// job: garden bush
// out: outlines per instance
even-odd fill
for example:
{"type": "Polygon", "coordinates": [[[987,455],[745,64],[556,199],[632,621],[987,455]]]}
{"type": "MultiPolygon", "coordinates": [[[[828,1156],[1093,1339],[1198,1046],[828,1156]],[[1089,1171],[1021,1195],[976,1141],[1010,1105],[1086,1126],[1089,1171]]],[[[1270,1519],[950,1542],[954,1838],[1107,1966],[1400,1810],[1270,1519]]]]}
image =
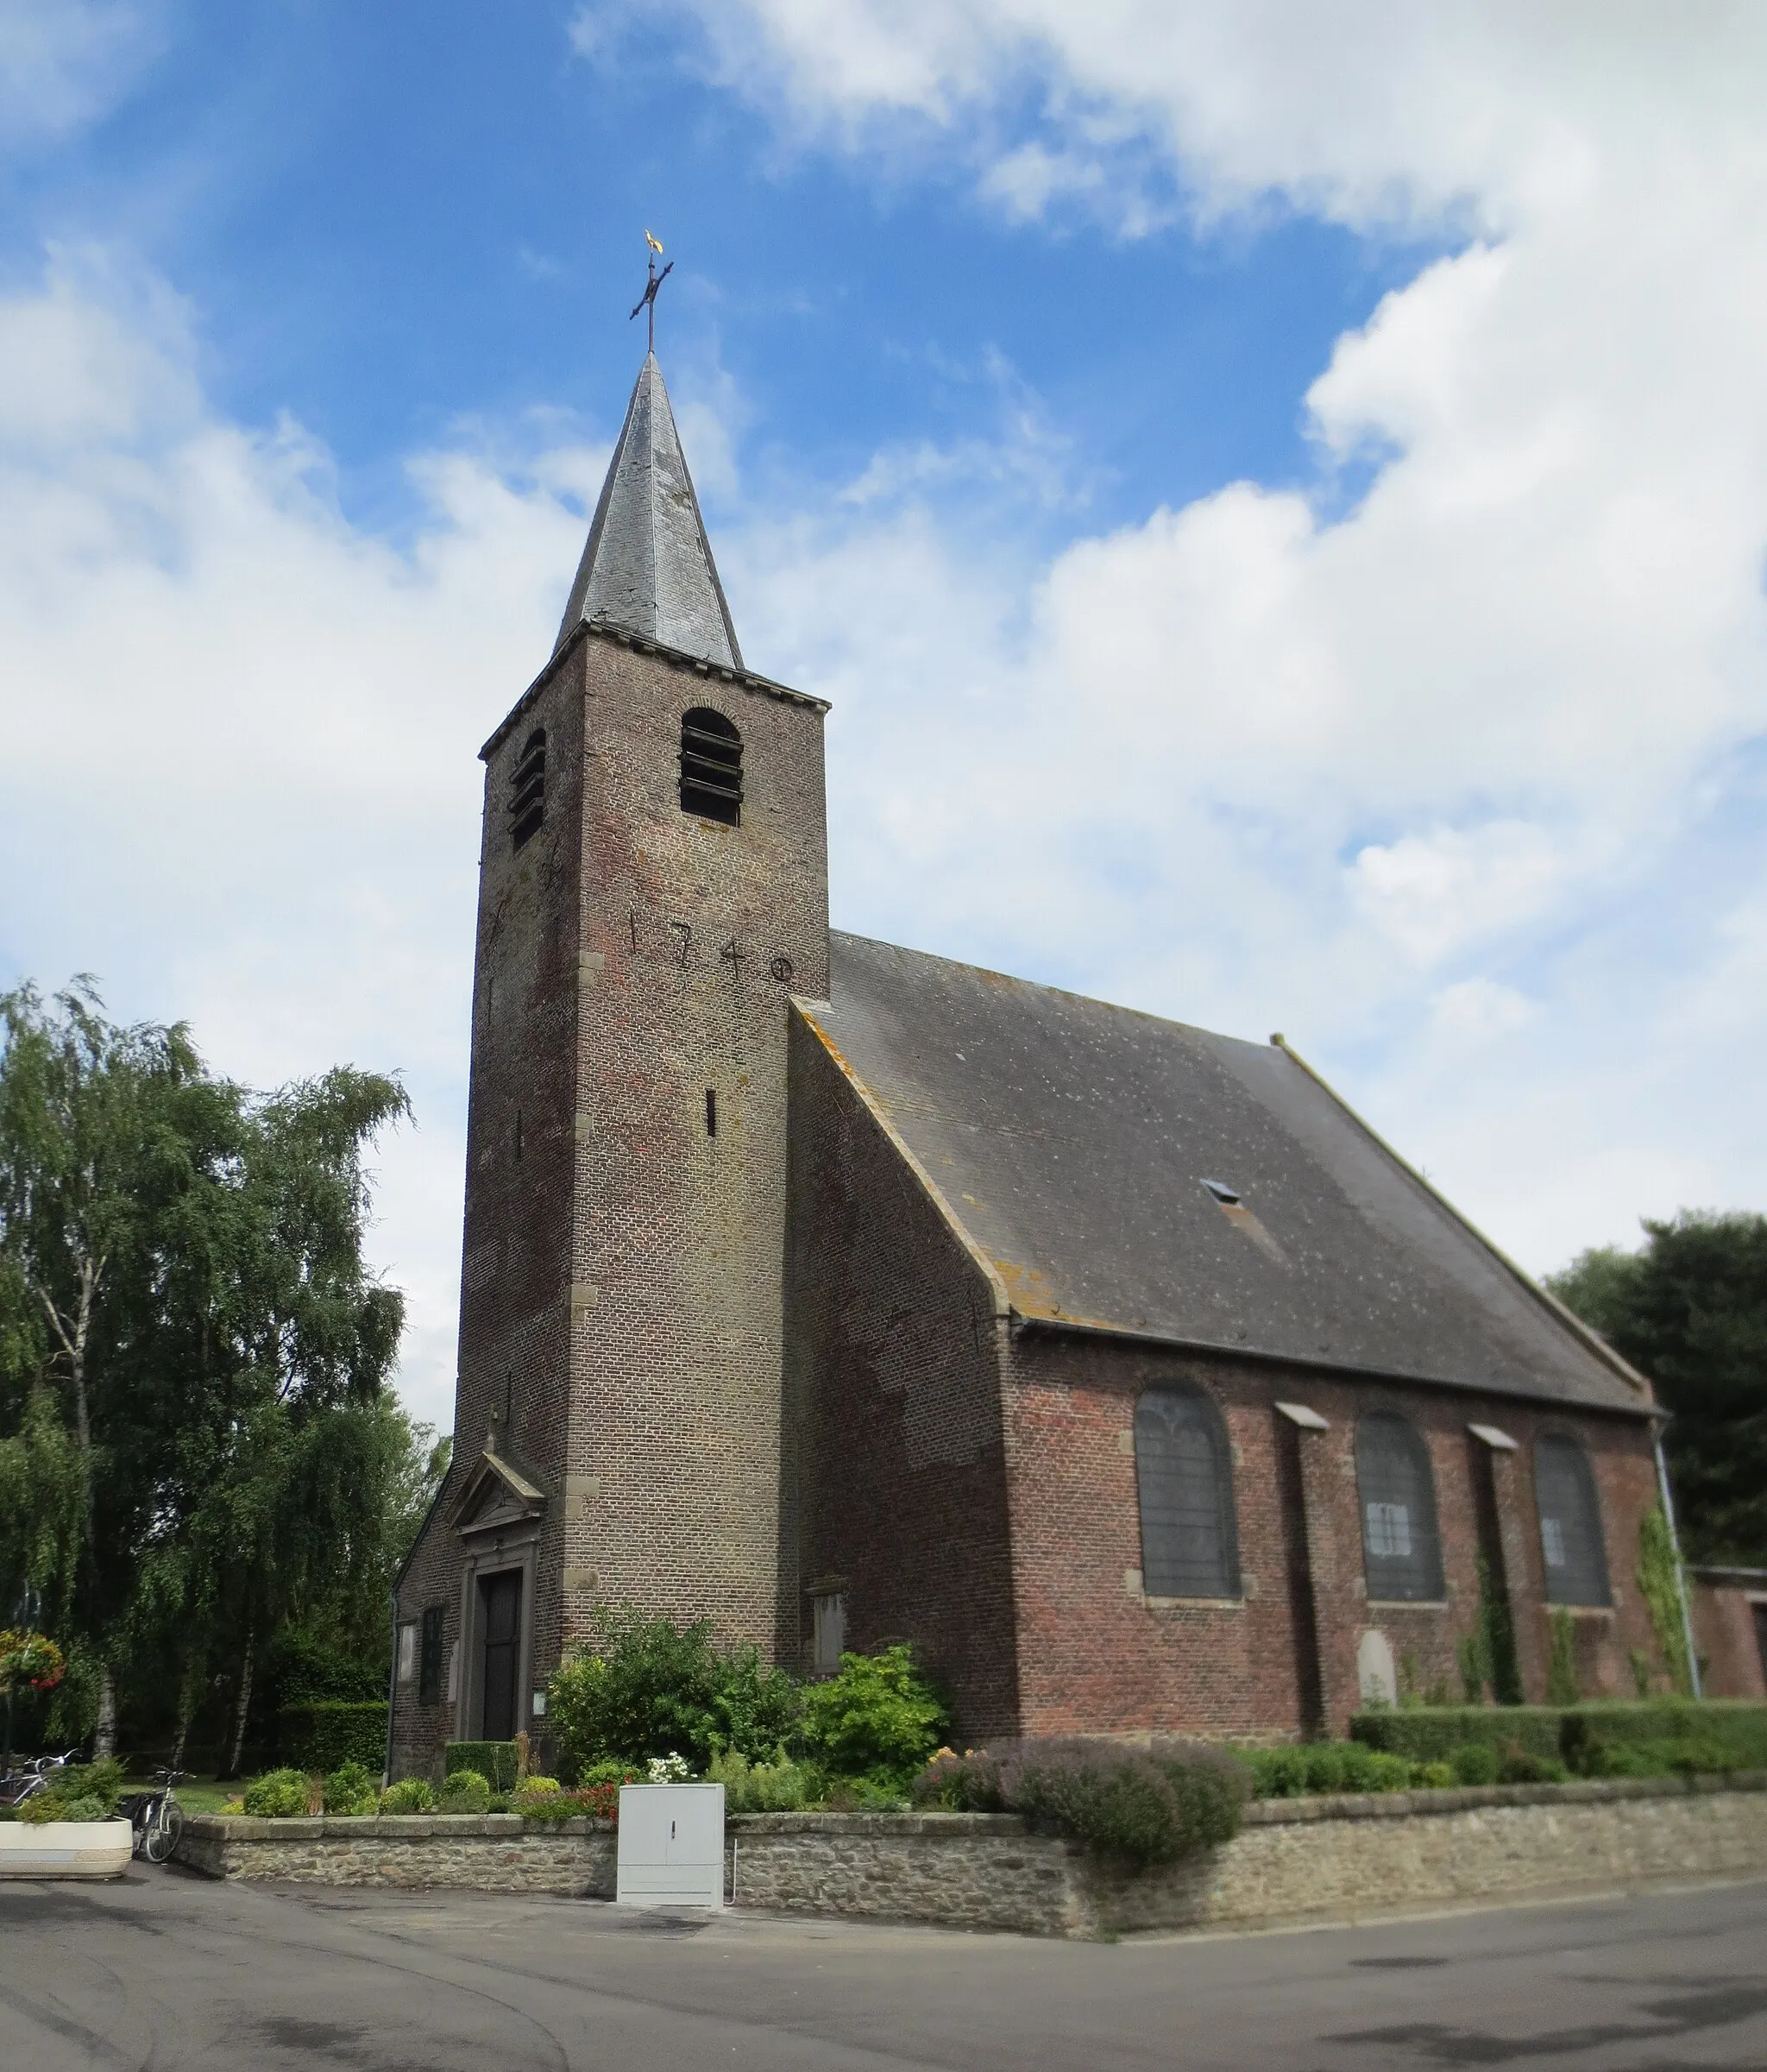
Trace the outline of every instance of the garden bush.
{"type": "Polygon", "coordinates": [[[865,1779],[896,1796],[905,1796],[911,1781],[940,1745],[947,1718],[942,1701],[915,1668],[909,1648],[899,1644],[870,1656],[845,1653],[837,1675],[808,1687],[803,1693],[800,1738],[810,1758],[833,1779],[865,1779]]]}
{"type": "Polygon", "coordinates": [[[1166,1776],[1177,1800],[1184,1850],[1223,1842],[1237,1832],[1249,1788],[1243,1767],[1227,1751],[1208,1745],[1156,1735],[1148,1750],[1149,1758],[1166,1776]]]}
{"type": "Polygon", "coordinates": [[[437,1802],[434,1789],[427,1779],[411,1776],[393,1784],[380,1795],[379,1809],[381,1814],[393,1816],[425,1814],[436,1811],[437,1802]]]}
{"type": "Polygon", "coordinates": [[[1621,1767],[1607,1773],[1633,1773],[1623,1750],[1660,1750],[1663,1745],[1696,1743],[1707,1750],[1723,1749],[1727,1769],[1767,1769],[1767,1704],[1750,1700],[1692,1700],[1666,1697],[1658,1698],[1589,1701],[1573,1708],[1503,1705],[1387,1710],[1361,1713],[1352,1722],[1351,1735],[1372,1748],[1406,1756],[1412,1762],[1453,1760],[1459,1747],[1482,1742],[1498,1749],[1513,1742],[1529,1754],[1579,1770],[1581,1748],[1592,1737],[1614,1755],[1621,1767]]]}
{"type": "Polygon", "coordinates": [[[340,1766],[324,1779],[324,1805],[326,1814],[349,1818],[372,1815],[377,1811],[380,1790],[378,1775],[360,1762],[351,1761],[340,1766]]]}
{"type": "Polygon", "coordinates": [[[999,1760],[988,1751],[966,1750],[960,1755],[947,1747],[939,1749],[912,1783],[912,1803],[922,1808],[961,1811],[991,1812],[1003,1810],[999,1760]]]}
{"type": "Polygon", "coordinates": [[[1217,1751],[1169,1744],[1145,1751],[1099,1741],[1070,1739],[1021,1742],[1003,1757],[1000,1767],[1001,1798],[1007,1808],[1022,1813],[1034,1827],[1079,1838],[1099,1854],[1141,1865],[1172,1861],[1202,1847],[1227,1839],[1236,1829],[1246,1788],[1242,1771],[1217,1751]]]}
{"type": "Polygon", "coordinates": [[[1456,1784],[1464,1787],[1481,1786],[1496,1783],[1498,1776],[1499,1759],[1497,1748],[1487,1741],[1468,1742],[1455,1749],[1450,1759],[1450,1767],[1456,1784]]]}
{"type": "Polygon", "coordinates": [[[105,1820],[115,1816],[123,1784],[122,1764],[112,1759],[92,1764],[67,1766],[54,1773],[48,1788],[23,1803],[16,1811],[16,1819],[26,1824],[41,1824],[57,1822],[105,1820]]]}
{"type": "Polygon", "coordinates": [[[308,1796],[305,1777],[297,1769],[284,1767],[267,1773],[247,1785],[242,1795],[242,1810],[248,1817],[260,1818],[280,1818],[305,1816],[308,1796]]]}
{"type": "Polygon", "coordinates": [[[444,1767],[446,1775],[463,1771],[475,1771],[485,1778],[494,1794],[512,1792],[517,1784],[518,1748],[514,1740],[498,1741],[449,1741],[444,1748],[444,1767]]]}
{"type": "Polygon", "coordinates": [[[1357,1740],[1299,1744],[1243,1752],[1239,1760],[1250,1768],[1255,1794],[1260,1798],[1291,1798],[1318,1793],[1374,1793],[1409,1789],[1413,1782],[1413,1765],[1402,1757],[1375,1749],[1357,1740]]]}
{"type": "Polygon", "coordinates": [[[481,1773],[469,1769],[452,1770],[445,1778],[441,1796],[440,1809],[443,1813],[482,1815],[488,1811],[492,1794],[489,1780],[481,1773]]]}
{"type": "Polygon", "coordinates": [[[385,1701],[360,1702],[327,1699],[285,1705],[279,1716],[278,1751],[286,1765],[310,1772],[330,1773],[349,1763],[358,1763],[378,1774],[387,1754],[388,1710],[385,1701]]]}
{"type": "Polygon", "coordinates": [[[550,1685],[550,1716],[572,1779],[604,1758],[644,1760],[679,1752],[697,1770],[703,1770],[715,1745],[735,1748],[752,1759],[764,1758],[794,1729],[798,1704],[797,1689],[783,1671],[767,1668],[751,1647],[723,1653],[714,1646],[708,1621],[682,1628],[629,1609],[603,1613],[597,1647],[573,1656],[554,1674],[550,1685]]]}
{"type": "Polygon", "coordinates": [[[793,1762],[781,1745],[772,1763],[752,1763],[739,1750],[715,1751],[707,1771],[707,1782],[720,1784],[725,1787],[726,1813],[739,1813],[799,1811],[821,1796],[822,1779],[809,1767],[793,1762]]]}

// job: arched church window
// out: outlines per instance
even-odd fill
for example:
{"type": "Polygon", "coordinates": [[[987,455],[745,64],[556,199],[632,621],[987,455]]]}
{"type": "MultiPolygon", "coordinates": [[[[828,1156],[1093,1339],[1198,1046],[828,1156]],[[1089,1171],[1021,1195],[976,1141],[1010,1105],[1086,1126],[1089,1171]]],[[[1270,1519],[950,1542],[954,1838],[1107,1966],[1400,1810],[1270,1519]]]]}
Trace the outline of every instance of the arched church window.
{"type": "Polygon", "coordinates": [[[1588,1458],[1581,1443],[1566,1433],[1547,1433],[1537,1440],[1535,1450],[1535,1486],[1544,1565],[1546,1601],[1556,1604],[1607,1606],[1612,1602],[1597,1491],[1588,1458]]]}
{"type": "Polygon", "coordinates": [[[1213,1401],[1199,1389],[1167,1387],[1145,1391],[1136,1401],[1134,1428],[1141,1527],[1142,1589],[1150,1597],[1229,1598],[1239,1596],[1240,1584],[1229,1445],[1223,1420],[1213,1401]]]}
{"type": "Polygon", "coordinates": [[[740,824],[742,739],[737,727],[720,712],[701,707],[687,711],[682,721],[679,792],[681,810],[730,825],[740,824]]]}
{"type": "Polygon", "coordinates": [[[538,829],[544,822],[546,753],[546,733],[538,727],[530,734],[523,746],[510,782],[510,796],[507,809],[511,822],[512,848],[519,850],[538,829]]]}
{"type": "Polygon", "coordinates": [[[1406,1419],[1390,1412],[1371,1412],[1359,1420],[1355,1439],[1356,1477],[1361,1515],[1368,1596],[1374,1601],[1440,1600],[1444,1590],[1432,1466],[1426,1443],[1406,1419]]]}

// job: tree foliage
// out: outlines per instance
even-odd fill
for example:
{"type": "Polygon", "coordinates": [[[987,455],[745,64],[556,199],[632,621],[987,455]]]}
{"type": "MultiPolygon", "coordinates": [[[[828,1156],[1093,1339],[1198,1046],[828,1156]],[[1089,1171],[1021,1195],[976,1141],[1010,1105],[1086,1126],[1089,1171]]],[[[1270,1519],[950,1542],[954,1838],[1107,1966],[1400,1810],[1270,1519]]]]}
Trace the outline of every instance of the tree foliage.
{"type": "Polygon", "coordinates": [[[409,1112],[397,1081],[344,1067],[263,1098],[207,1072],[186,1027],[113,1026],[88,981],[46,1001],[28,985],[0,999],[0,1606],[29,1594],[39,1622],[69,1641],[68,1707],[86,1695],[105,1741],[119,1679],[175,1690],[180,1729],[220,1676],[231,1683],[242,1729],[255,1652],[290,1625],[360,1643],[384,1624],[385,1592],[427,1483],[426,1445],[385,1390],[402,1332],[403,1298],[368,1269],[362,1245],[370,1203],[365,1158],[377,1135],[409,1112]]]}
{"type": "Polygon", "coordinates": [[[1547,1284],[1556,1294],[1651,1379],[1672,1419],[1664,1434],[1684,1546],[1690,1559],[1767,1567],[1767,1216],[1683,1211],[1670,1222],[1644,1222],[1645,1244],[1636,1254],[1609,1248],[1586,1252],[1547,1284]]]}

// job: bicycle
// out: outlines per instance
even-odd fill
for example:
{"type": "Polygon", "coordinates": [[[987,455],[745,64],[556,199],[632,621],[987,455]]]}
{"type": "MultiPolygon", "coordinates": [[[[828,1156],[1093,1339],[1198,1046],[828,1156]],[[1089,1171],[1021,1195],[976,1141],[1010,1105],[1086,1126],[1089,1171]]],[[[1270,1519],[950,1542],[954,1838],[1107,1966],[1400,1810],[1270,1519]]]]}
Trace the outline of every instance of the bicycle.
{"type": "Polygon", "coordinates": [[[185,1829],[186,1815],[175,1795],[175,1785],[189,1774],[182,1771],[160,1767],[154,1771],[156,1791],[134,1796],[128,1806],[133,1831],[131,1853],[157,1865],[169,1861],[185,1829]]]}

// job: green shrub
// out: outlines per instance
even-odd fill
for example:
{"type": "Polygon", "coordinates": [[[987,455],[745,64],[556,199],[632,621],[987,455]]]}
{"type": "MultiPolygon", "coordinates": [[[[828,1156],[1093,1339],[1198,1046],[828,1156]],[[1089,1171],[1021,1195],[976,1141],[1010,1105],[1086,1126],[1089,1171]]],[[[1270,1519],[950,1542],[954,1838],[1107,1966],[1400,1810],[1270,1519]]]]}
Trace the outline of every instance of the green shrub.
{"type": "Polygon", "coordinates": [[[899,1644],[870,1656],[845,1653],[837,1675],[808,1687],[803,1694],[801,1736],[810,1758],[833,1777],[848,1779],[867,1778],[902,1796],[940,1744],[947,1716],[940,1699],[915,1669],[909,1647],[899,1644]]]}
{"type": "Polygon", "coordinates": [[[436,1794],[429,1780],[411,1776],[393,1784],[380,1796],[378,1811],[384,1815],[412,1815],[432,1813],[436,1809],[436,1794]]]}
{"type": "Polygon", "coordinates": [[[1564,1782],[1569,1774],[1565,1764],[1556,1756],[1542,1757],[1516,1742],[1511,1742],[1498,1750],[1498,1782],[1511,1785],[1564,1782]]]}
{"type": "Polygon", "coordinates": [[[613,1757],[638,1762],[678,1752],[702,1773],[714,1746],[735,1748],[756,1760],[790,1737],[797,1712],[797,1689],[783,1671],[766,1668],[752,1647],[722,1653],[713,1645],[708,1621],[682,1628],[631,1609],[601,1614],[598,1644],[564,1663],[550,1681],[550,1716],[570,1775],[575,1779],[598,1760],[613,1757]]]}
{"type": "Polygon", "coordinates": [[[482,1815],[488,1811],[492,1794],[489,1780],[481,1773],[469,1769],[450,1771],[445,1779],[441,1796],[440,1809],[443,1813],[482,1815]]]}
{"type": "Polygon", "coordinates": [[[1240,1752],[1237,1760],[1250,1771],[1253,1793],[1259,1798],[1289,1798],[1317,1793],[1373,1793],[1409,1789],[1413,1780],[1414,1763],[1355,1740],[1300,1744],[1240,1752]]]}
{"type": "Polygon", "coordinates": [[[1176,1804],[1164,1775],[1140,1753],[1099,1744],[1053,1741],[1016,1749],[1003,1766],[1003,1798],[1034,1826],[1080,1838],[1097,1852],[1142,1865],[1173,1861],[1179,1854],[1179,1834],[1176,1804]]]}
{"type": "Polygon", "coordinates": [[[279,1715],[278,1750],[285,1764],[307,1772],[330,1773],[350,1762],[359,1764],[378,1775],[387,1754],[388,1711],[385,1700],[363,1702],[325,1699],[285,1705],[279,1715]]]}
{"type": "Polygon", "coordinates": [[[1164,1773],[1178,1804],[1182,1850],[1219,1844],[1236,1834],[1250,1787],[1242,1766],[1227,1751],[1207,1745],[1156,1735],[1148,1749],[1150,1760],[1164,1773]]]}
{"type": "Polygon", "coordinates": [[[1480,1742],[1496,1748],[1512,1742],[1531,1754],[1580,1768],[1579,1738],[1593,1735],[1608,1753],[1601,1760],[1618,1765],[1604,1774],[1638,1774],[1625,1751],[1693,1741],[1725,1750],[1729,1770],[1767,1769],[1767,1704],[1751,1700],[1689,1700],[1666,1696],[1646,1699],[1590,1700],[1572,1708],[1505,1705],[1362,1712],[1352,1722],[1353,1735],[1371,1747],[1403,1755],[1413,1762],[1453,1760],[1461,1746],[1480,1742]]]}
{"type": "Polygon", "coordinates": [[[1457,1781],[1452,1764],[1443,1761],[1434,1761],[1411,1766],[1411,1784],[1415,1788],[1431,1790],[1453,1788],[1457,1781]]]}
{"type": "Polygon", "coordinates": [[[1550,1622],[1550,1639],[1546,1693],[1548,1704],[1558,1707],[1575,1706],[1581,1695],[1575,1664],[1575,1622],[1569,1610],[1562,1608],[1552,1612],[1550,1622]]]}
{"type": "Polygon", "coordinates": [[[378,1775],[359,1762],[347,1762],[326,1777],[323,1792],[325,1813],[344,1817],[357,1817],[374,1814],[377,1809],[380,1790],[378,1775]]]}
{"type": "Polygon", "coordinates": [[[114,1815],[123,1783],[122,1764],[113,1758],[97,1763],[69,1765],[52,1773],[47,1789],[23,1803],[17,1817],[31,1824],[74,1819],[92,1820],[109,1818],[114,1815]],[[72,1810],[96,1807],[97,1811],[72,1810]]]}
{"type": "Polygon", "coordinates": [[[999,1761],[987,1751],[966,1751],[961,1756],[950,1748],[940,1748],[915,1779],[909,1794],[914,1804],[923,1808],[961,1811],[994,1812],[1002,1810],[999,1761]]]}
{"type": "Polygon", "coordinates": [[[242,1795],[242,1806],[246,1816],[260,1818],[299,1817],[307,1812],[308,1794],[305,1777],[297,1769],[284,1767],[267,1773],[247,1785],[242,1795]]]}
{"type": "Polygon", "coordinates": [[[1454,1782],[1464,1788],[1492,1785],[1497,1781],[1499,1768],[1498,1750],[1488,1742],[1468,1742],[1454,1750],[1449,1762],[1454,1782]]]}
{"type": "Polygon", "coordinates": [[[513,1790],[517,1783],[518,1748],[514,1740],[504,1741],[450,1741],[444,1746],[444,1773],[474,1771],[484,1777],[494,1793],[506,1793],[513,1790]]]}
{"type": "Polygon", "coordinates": [[[116,1809],[102,1796],[95,1793],[66,1794],[47,1792],[35,1795],[16,1809],[16,1817],[20,1823],[28,1824],[47,1824],[55,1823],[102,1821],[111,1817],[116,1809]]]}
{"type": "Polygon", "coordinates": [[[793,1762],[781,1746],[772,1764],[753,1763],[738,1750],[715,1751],[707,1770],[707,1781],[725,1786],[726,1814],[799,1811],[820,1795],[821,1779],[808,1767],[793,1762]]]}

